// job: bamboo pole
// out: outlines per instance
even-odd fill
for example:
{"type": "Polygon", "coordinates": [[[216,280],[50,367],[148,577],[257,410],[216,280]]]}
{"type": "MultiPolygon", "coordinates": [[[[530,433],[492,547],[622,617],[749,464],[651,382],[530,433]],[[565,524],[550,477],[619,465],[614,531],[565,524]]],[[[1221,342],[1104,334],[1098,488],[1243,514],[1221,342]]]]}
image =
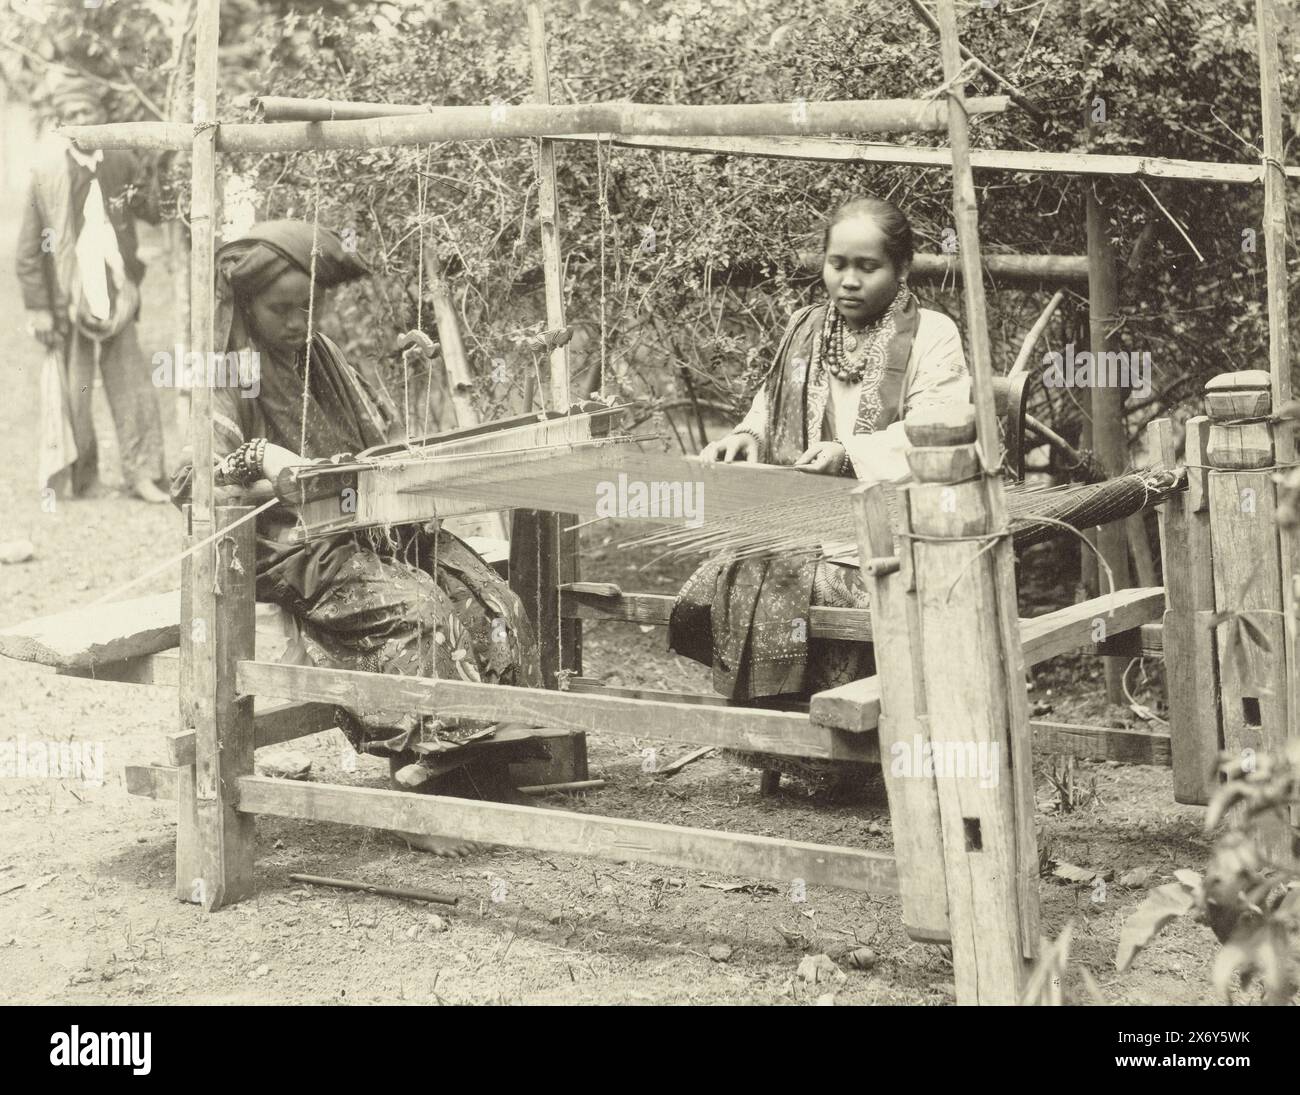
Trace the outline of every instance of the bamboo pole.
{"type": "MultiPolygon", "coordinates": [[[[1016,923],[1004,926],[1015,935],[1021,955],[1029,959],[1036,953],[1039,941],[1038,862],[1034,824],[1035,804],[1024,658],[1019,631],[1012,543],[1003,535],[991,547],[993,603],[985,608],[995,610],[1001,684],[990,693],[1003,705],[992,717],[1002,727],[1000,740],[1009,748],[1012,789],[1010,807],[1015,834],[1012,885],[1016,892],[1016,923]]],[[[954,214],[963,266],[977,443],[986,473],[1001,466],[1001,451],[993,392],[991,356],[983,282],[981,275],[977,204],[969,155],[969,124],[963,92],[958,78],[962,67],[954,0],[939,0],[938,11],[944,78],[948,85],[949,134],[953,163],[954,214]]],[[[1001,479],[987,475],[982,479],[990,528],[1001,534],[1009,521],[1001,479]]]]}
{"type": "MultiPolygon", "coordinates": [[[[1111,347],[1109,329],[1117,310],[1116,264],[1103,211],[1091,183],[1086,186],[1086,222],[1089,268],[1089,345],[1095,364],[1111,347]]],[[[1090,397],[1093,453],[1108,477],[1122,473],[1127,463],[1127,439],[1123,410],[1124,393],[1120,388],[1098,385],[1091,388],[1090,397]]],[[[1116,588],[1126,588],[1132,583],[1125,524],[1112,522],[1097,529],[1097,547],[1110,569],[1116,588]]],[[[1107,698],[1111,704],[1121,704],[1125,701],[1121,680],[1126,660],[1108,657],[1103,660],[1107,698]]]]}
{"type": "MultiPolygon", "coordinates": [[[[913,146],[822,137],[727,135],[720,126],[718,136],[677,137],[603,132],[543,134],[557,141],[602,142],[649,151],[671,151],[711,155],[724,154],[814,161],[886,163],[924,168],[951,169],[952,149],[913,146]]],[[[1143,177],[1248,186],[1262,181],[1265,169],[1259,164],[1238,164],[1127,155],[987,149],[970,149],[972,169],[1021,173],[1143,177]]],[[[189,126],[174,123],[132,122],[92,126],[64,127],[58,132],[77,141],[82,149],[121,148],[149,150],[188,150],[192,136],[189,126]]],[[[237,146],[256,133],[259,152],[289,150],[265,135],[267,124],[238,124],[224,126],[218,142],[223,151],[241,150],[237,146]]],[[[355,107],[355,118],[384,118],[396,115],[428,114],[426,107],[341,102],[336,105],[355,107]]],[[[286,106],[284,121],[328,120],[331,111],[286,106]]],[[[1285,176],[1300,179],[1300,166],[1285,166],[1285,176]]],[[[316,100],[284,100],[288,104],[314,104],[316,100]]],[[[458,139],[488,139],[470,136],[458,139]]]]}
{"type": "MultiPolygon", "coordinates": [[[[602,132],[686,137],[726,135],[801,135],[839,133],[941,132],[944,124],[942,104],[925,100],[895,99],[704,105],[617,103],[439,106],[417,113],[338,121],[232,124],[222,127],[221,146],[224,151],[258,153],[299,150],[355,149],[427,144],[447,140],[485,140],[515,137],[541,137],[602,132]]],[[[192,135],[186,126],[160,123],[122,123],[101,127],[66,127],[61,131],[87,149],[99,147],[164,149],[189,147],[192,135]]],[[[971,113],[1002,113],[1008,106],[1007,96],[971,99],[971,113]]]]}
{"type": "MultiPolygon", "coordinates": [[[[961,55],[975,63],[981,71],[1008,90],[1009,99],[1037,121],[1042,122],[1046,120],[1045,115],[1034,103],[1023,95],[1012,82],[995,70],[972,52],[964,45],[959,45],[961,55]]],[[[939,24],[921,0],[908,0],[909,5],[920,19],[935,33],[939,33],[939,24]]]]}
{"type": "MultiPolygon", "coordinates": [[[[643,150],[850,162],[876,162],[947,169],[951,167],[951,150],[837,138],[765,137],[718,137],[686,139],[640,135],[622,136],[611,133],[552,135],[555,140],[581,142],[601,141],[643,150]]],[[[1030,173],[1057,173],[1112,176],[1139,176],[1234,184],[1253,184],[1263,179],[1263,168],[1256,164],[1235,164],[1130,155],[985,149],[970,149],[971,166],[976,170],[1001,170],[1030,173]]],[[[428,105],[394,104],[272,96],[262,96],[252,100],[266,122],[348,120],[429,113],[428,105]]],[[[1300,167],[1285,167],[1287,176],[1300,178],[1300,167]]]]}
{"type": "MultiPolygon", "coordinates": [[[[543,136],[537,140],[538,202],[548,329],[557,330],[566,327],[556,184],[554,144],[543,136]]],[[[545,18],[541,0],[526,0],[534,99],[549,106],[551,100],[545,30],[545,18]]],[[[570,402],[568,344],[553,348],[550,354],[550,410],[565,412],[570,402]]]]}
{"type": "MultiPolygon", "coordinates": [[[[190,667],[183,678],[191,694],[182,700],[182,711],[192,715],[195,735],[194,804],[199,874],[191,897],[211,912],[241,898],[251,889],[253,878],[252,820],[234,809],[235,777],[251,773],[253,750],[251,701],[235,697],[234,663],[253,652],[253,530],[247,523],[194,556],[189,594],[190,667]]],[[[216,176],[216,134],[220,0],[200,0],[196,19],[191,212],[191,350],[205,356],[214,348],[216,176]]],[[[212,535],[217,520],[235,519],[245,510],[213,507],[212,390],[199,382],[191,395],[192,501],[189,534],[197,541],[212,535]]]]}

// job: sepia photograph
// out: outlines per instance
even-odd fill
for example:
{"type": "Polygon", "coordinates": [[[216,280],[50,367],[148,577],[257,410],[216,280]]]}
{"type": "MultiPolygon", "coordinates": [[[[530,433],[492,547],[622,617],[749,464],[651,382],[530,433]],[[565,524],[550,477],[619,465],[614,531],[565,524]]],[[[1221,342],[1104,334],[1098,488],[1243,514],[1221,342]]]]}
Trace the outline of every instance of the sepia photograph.
{"type": "Polygon", "coordinates": [[[1293,211],[1300,197],[1300,7],[1278,0],[0,0],[0,826],[0,1006],[43,1009],[27,1052],[42,1066],[167,1075],[150,1054],[180,1053],[190,1005],[871,1006],[906,1030],[916,1007],[1091,1007],[1077,1043],[1104,1070],[1252,1070],[1262,1014],[1300,1002],[1300,508],[1293,211]]]}

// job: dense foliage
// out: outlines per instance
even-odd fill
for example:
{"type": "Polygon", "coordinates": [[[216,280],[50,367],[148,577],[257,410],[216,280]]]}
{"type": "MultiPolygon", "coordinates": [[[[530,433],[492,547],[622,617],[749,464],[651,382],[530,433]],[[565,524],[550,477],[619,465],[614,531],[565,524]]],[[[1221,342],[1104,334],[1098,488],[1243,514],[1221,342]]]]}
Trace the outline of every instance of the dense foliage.
{"type": "MultiPolygon", "coordinates": [[[[567,315],[581,329],[574,343],[575,394],[595,389],[642,398],[664,411],[684,445],[698,444],[697,413],[732,416],[793,307],[819,290],[800,257],[816,252],[826,211],[852,193],[870,189],[899,201],[916,225],[919,250],[935,252],[952,218],[947,170],[653,152],[567,141],[558,151],[567,315]]],[[[392,337],[418,323],[434,332],[419,248],[435,259],[459,308],[485,412],[514,401],[533,360],[517,336],[544,318],[532,143],[511,140],[342,153],[270,155],[229,164],[252,188],[257,215],[310,217],[353,233],[377,277],[342,294],[338,315],[351,349],[393,371],[392,337]]],[[[1020,6],[988,1],[963,7],[962,41],[1032,98],[1046,116],[1041,123],[1019,109],[977,121],[972,136],[979,147],[1097,151],[1248,163],[1259,161],[1259,90],[1250,0],[1052,0],[1020,6]]],[[[832,0],[579,0],[550,6],[548,30],[555,100],[708,103],[923,95],[942,85],[937,39],[904,2],[832,0]]],[[[1085,185],[1096,185],[1122,263],[1118,344],[1153,356],[1155,393],[1130,405],[1130,427],[1193,397],[1206,374],[1267,363],[1260,187],[980,172],[981,231],[987,251],[1083,254],[1085,185]]],[[[314,4],[309,10],[228,0],[223,6],[223,118],[244,117],[250,92],[409,103],[520,102],[530,98],[531,82],[523,8],[513,0],[466,3],[314,4]]],[[[9,0],[18,20],[5,36],[25,50],[8,75],[19,83],[39,69],[39,55],[74,62],[116,83],[118,117],[164,114],[186,93],[175,63],[188,4],[125,0],[86,10],[80,0],[49,3],[43,25],[21,13],[34,5],[9,0]]],[[[996,362],[1004,369],[1054,287],[991,293],[996,362]]],[[[1086,300],[1073,293],[1048,332],[1052,347],[1087,342],[1086,300]]],[[[1040,412],[1070,435],[1082,424],[1079,406],[1058,390],[1040,412]]],[[[926,302],[960,318],[960,295],[923,285],[926,302]]],[[[1285,103],[1294,106],[1293,68],[1283,63],[1285,103]]],[[[997,93],[993,80],[976,75],[967,91],[997,93]]],[[[1288,29],[1282,57],[1299,48],[1288,29]]]]}

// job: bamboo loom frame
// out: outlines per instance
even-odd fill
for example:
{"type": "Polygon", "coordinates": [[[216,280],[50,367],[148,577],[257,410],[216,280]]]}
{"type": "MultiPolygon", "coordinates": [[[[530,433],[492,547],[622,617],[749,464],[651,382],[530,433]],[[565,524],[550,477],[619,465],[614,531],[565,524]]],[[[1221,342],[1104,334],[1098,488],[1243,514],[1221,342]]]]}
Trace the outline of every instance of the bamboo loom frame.
{"type": "MultiPolygon", "coordinates": [[[[525,847],[819,882],[872,892],[901,892],[908,929],[917,939],[952,939],[960,1002],[1016,1002],[1037,942],[1037,899],[1022,635],[1016,618],[1010,544],[1000,537],[979,567],[986,592],[966,606],[972,620],[991,620],[992,661],[983,668],[960,662],[952,667],[958,686],[978,687],[991,702],[981,715],[1011,751],[1011,781],[984,831],[990,841],[999,827],[1001,880],[954,868],[980,859],[979,827],[952,830],[949,816],[932,825],[934,784],[921,786],[927,801],[899,820],[923,822],[904,860],[875,853],[560,812],[357,788],[296,785],[252,776],[254,694],[302,702],[380,705],[398,698],[421,709],[597,726],[619,716],[651,719],[658,735],[755,747],[822,741],[809,755],[865,759],[871,746],[844,722],[816,723],[817,707],[880,715],[881,745],[904,724],[924,729],[927,715],[909,701],[890,708],[903,680],[888,675],[815,697],[809,715],[588,694],[573,697],[537,690],[274,665],[256,661],[252,649],[253,533],[246,508],[212,508],[210,392],[197,391],[192,422],[196,475],[189,535],[228,528],[211,549],[195,553],[184,590],[179,674],[182,738],[192,726],[194,769],[178,771],[178,884],[184,861],[196,883],[191,898],[211,911],[244,897],[252,887],[252,816],[264,813],[461,836],[525,847]],[[988,915],[999,910],[1011,920],[1006,932],[988,932],[988,915]]],[[[699,108],[615,105],[430,108],[426,116],[219,127],[208,113],[215,101],[219,0],[200,0],[196,32],[195,129],[170,123],[129,123],[64,131],[84,147],[185,148],[193,149],[193,346],[211,347],[216,150],[278,151],[516,137],[554,138],[609,133],[646,137],[804,136],[818,132],[943,129],[943,105],[910,101],[747,105],[699,108]]],[[[957,80],[961,55],[952,0],[938,0],[938,20],[944,65],[950,150],[931,150],[951,159],[971,347],[976,445],[927,442],[937,484],[981,463],[990,471],[1000,463],[989,357],[968,113],[1006,109],[1006,97],[966,100],[957,80]]],[[[893,534],[880,523],[879,494],[859,491],[861,557],[896,636],[916,642],[915,617],[931,579],[923,560],[950,566],[960,558],[941,542],[915,552],[906,539],[890,567],[877,565],[893,534]]],[[[1270,355],[1275,395],[1289,393],[1285,339],[1284,191],[1278,86],[1268,71],[1269,46],[1261,40],[1266,146],[1266,239],[1269,249],[1270,355]]],[[[970,497],[969,511],[994,530],[1004,527],[1007,510],[997,478],[952,481],[970,497]]],[[[933,519],[933,483],[922,482],[904,507],[904,533],[933,519]]],[[[1085,156],[1074,170],[1101,174],[1148,173],[1151,161],[1109,172],[1085,156]]],[[[1274,19],[1271,0],[1256,0],[1260,30],[1274,19]]],[[[1170,520],[1197,512],[1191,502],[1166,514],[1170,520]]],[[[550,585],[559,590],[560,558],[552,558],[550,585]]]]}

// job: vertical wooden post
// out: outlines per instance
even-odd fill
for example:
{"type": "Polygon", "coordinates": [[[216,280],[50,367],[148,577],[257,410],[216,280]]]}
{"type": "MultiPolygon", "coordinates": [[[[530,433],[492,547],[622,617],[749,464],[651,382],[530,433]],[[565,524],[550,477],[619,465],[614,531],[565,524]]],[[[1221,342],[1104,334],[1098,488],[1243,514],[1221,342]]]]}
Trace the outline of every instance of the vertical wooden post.
{"type": "MultiPolygon", "coordinates": [[[[556,188],[554,142],[545,138],[538,138],[537,145],[539,192],[538,203],[546,297],[547,325],[551,330],[565,327],[563,282],[556,188]]],[[[541,0],[526,0],[534,100],[541,103],[551,103],[543,5],[541,0]]],[[[550,351],[550,409],[564,413],[570,405],[568,347],[562,346],[550,351]]]]}
{"type": "MultiPolygon", "coordinates": [[[[1208,454],[1208,506],[1214,557],[1215,608],[1220,612],[1241,613],[1266,640],[1267,648],[1241,632],[1234,643],[1221,633],[1219,642],[1224,748],[1238,758],[1250,752],[1280,754],[1288,736],[1288,684],[1284,608],[1286,602],[1272,468],[1275,463],[1275,425],[1266,419],[1271,407],[1270,377],[1260,369],[1219,375],[1206,385],[1206,401],[1210,419],[1208,454]],[[1226,423],[1244,418],[1247,422],[1230,425],[1226,423]]],[[[1286,825],[1265,825],[1263,840],[1273,856],[1289,862],[1291,851],[1286,825]]],[[[1229,619],[1222,627],[1237,628],[1236,620],[1229,619]]]]}
{"type": "MultiPolygon", "coordinates": [[[[1284,161],[1285,151],[1278,42],[1279,32],[1275,0],[1256,0],[1256,24],[1261,85],[1261,106],[1264,147],[1264,232],[1266,253],[1270,375],[1273,408],[1278,409],[1291,400],[1292,389],[1287,267],[1286,262],[1288,223],[1284,161]]],[[[1300,734],[1300,644],[1296,632],[1296,613],[1300,598],[1295,576],[1300,569],[1300,539],[1289,528],[1280,530],[1281,544],[1280,562],[1284,609],[1288,614],[1285,630],[1288,717],[1291,735],[1300,734]]],[[[1275,429],[1276,463],[1287,466],[1296,460],[1294,425],[1284,421],[1275,429]]],[[[1300,825],[1300,807],[1293,812],[1293,821],[1300,825]]]]}
{"type": "MultiPolygon", "coordinates": [[[[954,211],[962,265],[975,413],[977,447],[983,463],[985,503],[994,529],[1007,528],[1007,509],[1001,480],[988,473],[1001,466],[1001,449],[993,391],[991,357],[980,255],[977,204],[970,160],[969,129],[963,90],[957,78],[962,67],[953,0],[939,0],[938,9],[944,77],[948,87],[950,145],[953,159],[954,211]]],[[[1012,773],[1016,786],[1016,880],[1019,887],[1019,920],[1025,956],[1037,954],[1039,913],[1037,889],[1038,863],[1034,818],[1033,772],[1025,669],[1016,596],[1013,549],[1009,537],[997,541],[989,552],[995,571],[997,638],[1005,680],[1003,716],[1010,741],[1012,773]]]]}
{"type": "MultiPolygon", "coordinates": [[[[877,732],[889,806],[905,928],[912,939],[930,942],[951,941],[938,790],[933,772],[926,773],[921,758],[932,748],[921,663],[920,617],[912,568],[892,570],[873,561],[912,551],[912,542],[903,537],[896,545],[883,483],[876,483],[856,490],[852,497],[862,571],[870,589],[873,644],[882,705],[877,732]]],[[[899,513],[907,511],[909,495],[901,491],[897,498],[899,513]]],[[[910,529],[909,521],[903,520],[903,532],[910,529]]]]}
{"type": "Polygon", "coordinates": [[[217,528],[227,530],[214,544],[215,558],[210,587],[215,603],[215,614],[206,620],[196,616],[191,648],[199,654],[199,663],[210,659],[215,670],[213,681],[214,718],[210,725],[196,724],[195,802],[200,839],[201,883],[197,897],[209,912],[241,899],[252,891],[255,846],[254,817],[238,812],[238,777],[254,774],[253,697],[238,697],[235,686],[236,664],[255,657],[255,538],[253,521],[227,528],[252,511],[250,507],[219,507],[215,509],[217,528]]]}
{"type": "Polygon", "coordinates": [[[985,479],[976,475],[979,465],[969,407],[909,415],[904,426],[913,448],[906,454],[915,483],[907,489],[915,540],[914,554],[921,641],[921,660],[941,828],[958,1003],[1011,1005],[1020,1001],[1029,979],[1027,957],[1037,939],[1038,923],[1022,916],[1024,884],[1033,885],[1036,906],[1037,865],[1027,880],[1020,862],[1022,818],[1033,810],[1032,785],[1027,796],[1017,774],[1009,689],[1024,691],[1023,677],[1010,686],[1004,670],[999,605],[1003,595],[987,537],[1006,539],[1005,521],[993,519],[985,479]]]}
{"type": "MultiPolygon", "coordinates": [[[[509,573],[511,587],[520,598],[536,632],[544,688],[558,688],[560,671],[567,670],[578,676],[582,673],[581,621],[562,619],[560,612],[560,585],[578,580],[577,530],[564,531],[575,520],[574,516],[540,511],[516,509],[512,512],[509,573]]],[[[562,753],[553,753],[547,779],[551,782],[563,782],[587,778],[586,734],[576,731],[562,753]]]]}
{"type": "MultiPolygon", "coordinates": [[[[1206,489],[1205,463],[1209,420],[1202,416],[1187,421],[1186,458],[1189,489],[1168,499],[1158,510],[1166,610],[1163,617],[1163,655],[1170,729],[1175,802],[1207,806],[1216,783],[1217,759],[1223,746],[1216,637],[1211,618],[1214,610],[1214,567],[1206,489]]],[[[1174,469],[1176,461],[1172,422],[1162,418],[1148,425],[1148,450],[1163,468],[1174,469]]]]}
{"type": "MultiPolygon", "coordinates": [[[[1085,181],[1087,242],[1089,275],[1089,349],[1094,357],[1094,385],[1091,389],[1092,446],[1100,465],[1109,477],[1124,472],[1127,462],[1127,440],[1123,415],[1124,394],[1120,388],[1095,383],[1110,348],[1109,328],[1115,315],[1117,302],[1115,256],[1108,234],[1104,213],[1095,195],[1095,182],[1089,179],[1085,181]]],[[[1110,567],[1116,588],[1126,588],[1132,584],[1124,522],[1112,522],[1097,529],[1097,548],[1110,567]]],[[[1103,660],[1108,703],[1124,703],[1122,675],[1126,659],[1108,657],[1103,660]]]]}
{"type": "MultiPolygon", "coordinates": [[[[234,808],[235,778],[252,772],[252,702],[234,699],[234,666],[237,659],[253,657],[253,528],[248,523],[195,554],[190,570],[189,615],[180,621],[190,632],[189,667],[183,679],[188,694],[182,697],[182,711],[193,719],[196,747],[194,791],[200,874],[193,896],[209,911],[240,898],[252,887],[252,819],[234,808]]],[[[206,358],[214,347],[216,175],[217,86],[220,0],[199,0],[195,33],[194,136],[192,153],[191,242],[191,349],[206,358]]],[[[191,536],[198,541],[209,537],[223,519],[232,520],[246,511],[230,507],[214,513],[212,473],[212,391],[201,383],[194,388],[191,403],[191,446],[193,457],[191,536]]]]}
{"type": "MultiPolygon", "coordinates": [[[[203,871],[200,852],[197,808],[195,798],[195,766],[190,764],[178,768],[177,803],[177,828],[175,858],[176,896],[178,900],[189,903],[200,903],[203,871]]],[[[198,722],[193,678],[195,658],[192,600],[194,560],[191,555],[183,559],[180,595],[179,661],[178,674],[178,703],[179,725],[182,730],[193,728],[198,722]]],[[[188,550],[194,542],[191,530],[192,507],[188,504],[183,507],[184,534],[182,538],[182,550],[188,550]]]]}

